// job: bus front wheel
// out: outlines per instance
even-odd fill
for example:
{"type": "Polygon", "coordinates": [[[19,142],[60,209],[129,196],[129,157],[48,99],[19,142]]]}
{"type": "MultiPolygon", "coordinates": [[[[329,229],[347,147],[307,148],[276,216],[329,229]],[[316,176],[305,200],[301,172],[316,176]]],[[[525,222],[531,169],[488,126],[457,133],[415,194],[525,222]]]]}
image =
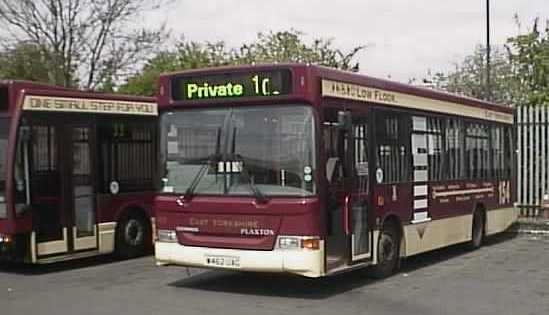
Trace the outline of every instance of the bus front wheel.
{"type": "Polygon", "coordinates": [[[387,277],[393,274],[397,268],[399,256],[400,238],[397,226],[393,223],[389,223],[384,225],[383,229],[378,239],[377,248],[377,264],[373,266],[371,274],[373,278],[379,279],[387,277]]]}
{"type": "Polygon", "coordinates": [[[144,254],[146,250],[147,240],[147,236],[151,234],[149,225],[147,223],[147,219],[142,215],[134,211],[131,211],[118,222],[116,233],[116,255],[122,258],[130,258],[139,256],[144,254]]]}

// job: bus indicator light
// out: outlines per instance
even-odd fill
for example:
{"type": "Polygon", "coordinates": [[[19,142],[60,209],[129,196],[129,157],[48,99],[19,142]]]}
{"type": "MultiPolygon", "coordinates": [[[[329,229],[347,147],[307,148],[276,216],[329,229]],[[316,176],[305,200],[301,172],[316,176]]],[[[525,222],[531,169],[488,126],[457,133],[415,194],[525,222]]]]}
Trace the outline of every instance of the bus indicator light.
{"type": "Polygon", "coordinates": [[[304,239],[302,242],[302,248],[310,250],[316,250],[320,249],[320,240],[317,238],[310,238],[308,239],[304,239]]]}
{"type": "Polygon", "coordinates": [[[384,197],[382,196],[378,196],[377,201],[378,206],[384,206],[384,197]]]}

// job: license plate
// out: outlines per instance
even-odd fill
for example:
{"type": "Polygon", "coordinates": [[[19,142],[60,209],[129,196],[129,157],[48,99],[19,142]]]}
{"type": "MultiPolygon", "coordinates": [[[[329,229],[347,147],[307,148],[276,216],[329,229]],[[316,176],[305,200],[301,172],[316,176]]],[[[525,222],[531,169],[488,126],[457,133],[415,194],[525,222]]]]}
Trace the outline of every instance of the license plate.
{"type": "Polygon", "coordinates": [[[205,260],[206,265],[210,266],[228,268],[240,268],[240,257],[236,256],[232,256],[210,255],[206,255],[205,260]]]}

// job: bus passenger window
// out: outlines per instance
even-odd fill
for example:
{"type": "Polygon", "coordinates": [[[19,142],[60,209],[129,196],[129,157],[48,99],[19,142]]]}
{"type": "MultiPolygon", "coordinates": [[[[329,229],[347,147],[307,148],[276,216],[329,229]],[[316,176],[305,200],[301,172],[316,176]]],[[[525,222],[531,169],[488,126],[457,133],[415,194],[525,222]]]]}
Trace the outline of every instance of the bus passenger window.
{"type": "Polygon", "coordinates": [[[488,130],[487,126],[482,124],[472,123],[466,127],[466,157],[467,161],[468,177],[472,179],[475,178],[480,178],[485,179],[488,177],[489,161],[489,153],[488,130]]]}
{"type": "Polygon", "coordinates": [[[131,122],[120,121],[116,123],[108,121],[99,125],[99,142],[100,154],[99,167],[102,171],[99,177],[101,183],[99,189],[101,193],[111,193],[110,184],[115,180],[119,185],[119,193],[142,191],[150,190],[154,189],[154,169],[156,165],[156,158],[153,153],[156,146],[156,133],[154,124],[147,121],[137,121],[131,122]]]}
{"type": "Polygon", "coordinates": [[[445,141],[446,145],[445,150],[445,160],[444,175],[447,179],[452,180],[463,179],[465,175],[465,153],[463,145],[464,141],[463,123],[461,119],[451,118],[446,120],[445,127],[445,141]]]}
{"type": "Polygon", "coordinates": [[[443,124],[442,119],[434,117],[427,117],[427,126],[426,137],[427,141],[428,173],[428,179],[432,181],[439,181],[444,179],[443,172],[443,152],[444,148],[443,143],[443,124]]]}
{"type": "Polygon", "coordinates": [[[367,130],[367,126],[366,122],[353,122],[354,142],[354,153],[355,175],[357,178],[357,182],[358,188],[360,192],[367,192],[369,188],[368,187],[368,175],[369,170],[368,157],[368,147],[367,130]]]}
{"type": "Polygon", "coordinates": [[[405,182],[409,180],[411,176],[411,152],[408,144],[409,134],[407,131],[409,128],[409,119],[407,116],[391,113],[379,112],[375,120],[376,122],[376,134],[377,144],[376,153],[377,155],[376,168],[381,169],[383,173],[382,182],[387,183],[405,182]]]}
{"type": "Polygon", "coordinates": [[[492,176],[490,176],[494,179],[500,180],[505,178],[503,174],[505,166],[504,165],[505,154],[504,149],[505,145],[504,142],[503,127],[499,126],[494,126],[490,129],[492,164],[492,176]]]}

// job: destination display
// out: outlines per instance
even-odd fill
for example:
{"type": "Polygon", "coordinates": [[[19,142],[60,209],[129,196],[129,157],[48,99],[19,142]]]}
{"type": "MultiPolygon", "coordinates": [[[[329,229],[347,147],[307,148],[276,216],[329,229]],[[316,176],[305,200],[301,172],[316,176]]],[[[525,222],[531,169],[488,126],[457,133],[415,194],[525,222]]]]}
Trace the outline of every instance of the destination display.
{"type": "Polygon", "coordinates": [[[194,76],[179,76],[172,79],[172,98],[176,100],[189,101],[228,98],[257,97],[274,97],[282,95],[287,95],[291,93],[291,72],[285,68],[280,70],[238,73],[230,73],[210,75],[194,76]]]}
{"type": "Polygon", "coordinates": [[[121,101],[117,100],[89,99],[62,97],[38,96],[30,95],[25,97],[23,105],[23,110],[30,111],[43,111],[66,112],[89,113],[125,114],[128,115],[142,115],[157,116],[158,112],[156,104],[151,102],[121,101]]]}

